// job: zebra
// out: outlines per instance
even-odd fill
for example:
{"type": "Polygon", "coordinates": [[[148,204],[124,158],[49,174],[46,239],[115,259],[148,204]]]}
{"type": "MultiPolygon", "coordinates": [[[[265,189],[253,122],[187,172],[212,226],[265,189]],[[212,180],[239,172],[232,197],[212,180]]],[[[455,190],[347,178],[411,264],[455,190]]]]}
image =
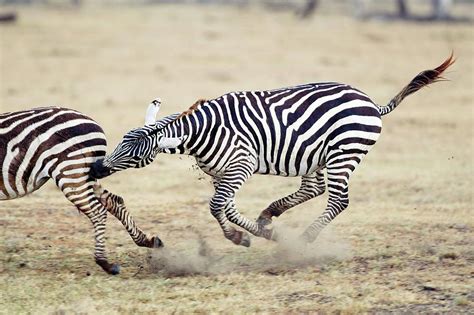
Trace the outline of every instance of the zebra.
{"type": "MultiPolygon", "coordinates": [[[[277,217],[289,209],[324,193],[326,189],[324,170],[327,174],[328,203],[323,213],[307,227],[300,237],[304,242],[313,242],[323,228],[349,205],[348,185],[351,174],[376,142],[381,132],[382,124],[381,116],[389,114],[409,95],[430,84],[444,79],[440,75],[455,61],[452,54],[441,65],[434,69],[421,72],[385,106],[378,106],[364,93],[348,85],[334,82],[314,83],[263,91],[232,92],[211,100],[200,100],[164,126],[151,123],[128,132],[112,153],[94,163],[91,169],[91,177],[102,178],[131,167],[139,168],[150,164],[160,152],[172,154],[185,154],[195,157],[197,164],[204,172],[212,177],[215,191],[210,201],[210,212],[218,222],[226,238],[239,245],[250,246],[250,234],[272,240],[278,240],[278,233],[270,226],[273,217],[277,217]],[[234,200],[235,194],[247,179],[254,174],[266,174],[284,176],[301,177],[301,186],[297,191],[272,203],[262,211],[256,221],[252,221],[238,213],[234,200]],[[240,226],[246,231],[238,231],[230,223],[240,226]]],[[[151,102],[148,112],[158,103],[151,102]]]]}
{"type": "Polygon", "coordinates": [[[106,148],[106,138],[102,129],[95,121],[81,113],[71,109],[56,107],[43,107],[27,110],[0,114],[0,200],[8,200],[22,197],[38,189],[51,178],[70,202],[81,212],[87,216],[92,223],[95,235],[95,250],[94,255],[96,263],[105,271],[110,274],[118,274],[120,269],[118,263],[109,263],[106,256],[105,243],[106,216],[108,211],[121,221],[137,245],[151,248],[163,246],[158,236],[148,237],[136,224],[128,212],[122,198],[103,189],[99,183],[89,175],[90,166],[97,160],[105,156],[106,148]]]}

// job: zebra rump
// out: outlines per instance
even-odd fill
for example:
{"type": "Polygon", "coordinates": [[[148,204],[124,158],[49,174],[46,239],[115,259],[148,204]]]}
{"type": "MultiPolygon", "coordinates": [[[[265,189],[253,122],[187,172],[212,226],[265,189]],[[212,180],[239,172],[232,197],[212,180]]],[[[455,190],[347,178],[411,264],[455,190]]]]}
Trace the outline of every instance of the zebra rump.
{"type": "Polygon", "coordinates": [[[103,189],[96,180],[89,176],[90,166],[97,160],[105,156],[106,146],[106,138],[102,129],[95,121],[81,113],[71,109],[56,107],[44,107],[23,111],[0,114],[0,200],[7,200],[22,197],[38,189],[51,178],[69,201],[75,205],[77,209],[89,218],[94,228],[96,242],[94,255],[97,263],[109,274],[118,274],[120,265],[108,263],[106,255],[105,246],[105,231],[106,215],[108,211],[119,219],[128,231],[133,240],[140,246],[153,247],[163,246],[159,237],[148,237],[138,228],[126,208],[122,198],[103,189]]]}

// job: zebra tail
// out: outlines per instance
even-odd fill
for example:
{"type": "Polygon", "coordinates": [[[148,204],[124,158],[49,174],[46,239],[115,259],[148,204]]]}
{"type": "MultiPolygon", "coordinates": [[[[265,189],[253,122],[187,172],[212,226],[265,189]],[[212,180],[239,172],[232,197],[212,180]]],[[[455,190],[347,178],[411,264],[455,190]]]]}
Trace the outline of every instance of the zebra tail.
{"type": "Polygon", "coordinates": [[[422,71],[406,86],[385,106],[378,106],[379,111],[382,116],[387,114],[394,110],[402,101],[406,97],[411,94],[432,83],[440,81],[444,81],[448,80],[441,76],[445,70],[455,62],[454,57],[452,52],[451,54],[441,65],[434,69],[422,71]]]}

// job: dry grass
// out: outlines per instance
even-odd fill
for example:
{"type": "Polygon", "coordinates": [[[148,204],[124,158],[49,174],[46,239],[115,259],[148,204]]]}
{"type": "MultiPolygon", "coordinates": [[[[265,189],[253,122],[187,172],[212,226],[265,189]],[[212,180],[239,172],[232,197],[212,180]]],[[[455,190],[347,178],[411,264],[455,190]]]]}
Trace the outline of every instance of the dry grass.
{"type": "MultiPolygon", "coordinates": [[[[323,233],[314,248],[296,251],[256,238],[250,249],[236,247],[226,240],[206,207],[212,188],[188,157],[162,156],[149,168],[120,173],[103,181],[105,187],[123,196],[139,224],[148,232],[158,233],[165,243],[169,256],[136,247],[118,222],[111,217],[108,226],[108,247],[111,259],[120,262],[123,274],[114,278],[101,272],[92,259],[93,239],[90,224],[66,200],[51,183],[28,198],[0,203],[1,247],[0,282],[1,290],[0,313],[177,313],[338,312],[346,314],[365,312],[472,312],[474,306],[473,195],[473,34],[471,25],[362,23],[331,13],[303,23],[286,14],[212,7],[150,6],[113,9],[87,8],[78,11],[21,8],[19,24],[0,27],[1,55],[0,111],[10,111],[48,104],[62,104],[85,112],[102,124],[108,136],[111,149],[128,129],[141,124],[147,103],[158,95],[164,100],[163,115],[187,109],[198,97],[210,98],[232,90],[273,88],[305,82],[333,80],[351,83],[384,104],[419,71],[438,65],[453,49],[459,59],[447,76],[452,82],[439,83],[408,98],[396,111],[385,118],[382,138],[356,172],[351,183],[351,206],[323,233]]],[[[237,200],[240,211],[252,219],[271,201],[296,189],[299,179],[255,176],[242,189],[237,200]]],[[[288,212],[277,220],[278,226],[300,231],[324,209],[326,195],[288,212]]]]}

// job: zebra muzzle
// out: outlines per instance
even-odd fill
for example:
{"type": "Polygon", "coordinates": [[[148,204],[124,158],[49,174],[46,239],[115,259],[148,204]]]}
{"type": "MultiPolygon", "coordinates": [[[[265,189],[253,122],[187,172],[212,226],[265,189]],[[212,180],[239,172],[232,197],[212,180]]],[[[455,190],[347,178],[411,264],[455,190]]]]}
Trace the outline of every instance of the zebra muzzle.
{"type": "Polygon", "coordinates": [[[90,172],[91,173],[89,173],[92,178],[99,179],[109,176],[111,174],[111,170],[108,168],[103,166],[103,160],[99,160],[97,161],[91,165],[90,172]]]}

